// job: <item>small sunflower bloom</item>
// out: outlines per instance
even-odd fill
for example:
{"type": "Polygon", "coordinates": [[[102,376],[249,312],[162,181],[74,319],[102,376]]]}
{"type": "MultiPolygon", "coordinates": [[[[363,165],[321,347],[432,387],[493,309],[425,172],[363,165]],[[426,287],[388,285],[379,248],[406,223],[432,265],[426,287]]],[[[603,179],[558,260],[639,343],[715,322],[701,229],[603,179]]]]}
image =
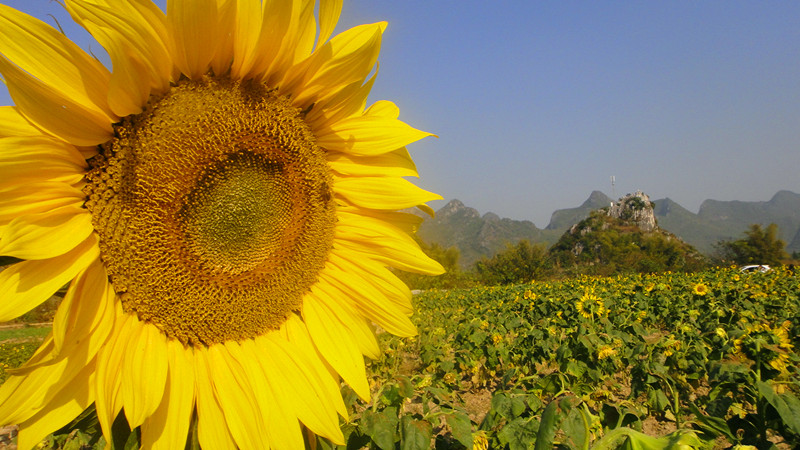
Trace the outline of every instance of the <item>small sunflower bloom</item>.
{"type": "Polygon", "coordinates": [[[413,336],[411,292],[388,268],[440,275],[443,267],[426,256],[410,235],[421,219],[398,210],[416,206],[431,213],[425,202],[441,198],[406,181],[417,172],[405,146],[430,135],[400,121],[397,105],[385,100],[366,106],[386,23],[360,25],[331,38],[342,8],[342,0],[168,0],[166,14],[149,0],[64,0],[63,6],[109,53],[113,72],[53,28],[8,6],[0,5],[0,71],[15,105],[0,107],[0,254],[20,260],[0,273],[0,321],[12,320],[37,306],[68,282],[70,286],[56,314],[51,333],[35,355],[0,387],[0,425],[19,423],[19,447],[29,449],[94,403],[104,437],[111,443],[113,422],[122,415],[131,429],[139,428],[142,448],[183,449],[192,428],[202,448],[303,448],[305,430],[344,444],[338,417],[348,415],[339,390],[342,379],[364,400],[370,395],[363,358],[381,355],[373,324],[399,336],[413,336]]]}
{"type": "Polygon", "coordinates": [[[704,295],[708,294],[709,290],[708,286],[703,283],[698,283],[693,286],[692,291],[695,295],[702,296],[706,296],[704,295]]]}

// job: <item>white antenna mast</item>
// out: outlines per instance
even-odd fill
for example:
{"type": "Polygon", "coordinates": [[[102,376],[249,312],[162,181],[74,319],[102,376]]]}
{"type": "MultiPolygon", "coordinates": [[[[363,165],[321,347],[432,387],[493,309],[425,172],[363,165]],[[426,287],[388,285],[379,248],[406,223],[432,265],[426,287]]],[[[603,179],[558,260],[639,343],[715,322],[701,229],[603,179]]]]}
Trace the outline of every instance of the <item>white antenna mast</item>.
{"type": "Polygon", "coordinates": [[[611,175],[610,178],[612,190],[612,205],[613,207],[613,203],[616,198],[615,189],[615,176],[611,175]]]}

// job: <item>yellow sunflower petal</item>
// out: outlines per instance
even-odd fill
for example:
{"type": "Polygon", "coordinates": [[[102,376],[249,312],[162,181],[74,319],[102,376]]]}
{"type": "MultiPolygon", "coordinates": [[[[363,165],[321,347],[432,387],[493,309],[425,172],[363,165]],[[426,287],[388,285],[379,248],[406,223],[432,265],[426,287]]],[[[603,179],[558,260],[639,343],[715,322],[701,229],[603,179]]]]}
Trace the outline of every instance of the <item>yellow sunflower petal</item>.
{"type": "Polygon", "coordinates": [[[330,37],[339,19],[341,12],[343,1],[341,0],[321,0],[319,6],[319,15],[320,29],[317,43],[317,47],[325,43],[330,37]]]}
{"type": "Polygon", "coordinates": [[[18,423],[26,421],[40,413],[42,409],[47,409],[47,405],[54,401],[58,402],[59,396],[74,390],[74,384],[86,383],[88,366],[92,372],[94,367],[93,356],[84,359],[80,356],[87,354],[89,343],[81,343],[74,355],[58,355],[53,358],[53,348],[52,339],[48,339],[43,346],[44,352],[39,352],[30,362],[25,364],[20,371],[9,371],[12,375],[0,388],[0,423],[18,423]],[[43,360],[49,360],[48,364],[39,364],[43,360]],[[17,373],[24,373],[24,377],[17,373]]]}
{"type": "Polygon", "coordinates": [[[160,92],[166,90],[173,75],[173,64],[169,49],[170,37],[164,13],[153,3],[148,1],[123,2],[108,0],[97,0],[91,3],[83,0],[66,0],[65,5],[76,21],[89,31],[108,52],[114,69],[111,78],[108,95],[110,107],[119,115],[123,116],[140,112],[151,92],[160,92]]]}
{"type": "Polygon", "coordinates": [[[192,366],[195,368],[196,390],[197,428],[198,440],[201,448],[227,450],[236,450],[237,448],[230,431],[226,424],[225,417],[214,392],[214,379],[209,369],[207,351],[204,347],[194,350],[192,366]]]}
{"type": "Polygon", "coordinates": [[[327,289],[336,289],[341,292],[335,292],[332,296],[336,298],[346,295],[351,296],[359,310],[367,317],[392,334],[404,337],[415,336],[417,332],[416,328],[407,315],[393,306],[377,289],[358,275],[328,268],[319,275],[321,280],[326,281],[327,289]]]}
{"type": "Polygon", "coordinates": [[[98,352],[95,385],[95,404],[97,416],[106,440],[110,442],[112,425],[123,406],[122,397],[120,392],[121,386],[121,375],[120,370],[125,353],[128,349],[126,340],[120,336],[127,336],[127,330],[133,319],[130,315],[123,313],[120,302],[115,302],[112,315],[114,320],[111,334],[106,345],[98,352]]]}
{"type": "MultiPolygon", "coordinates": [[[[308,22],[308,3],[314,4],[313,0],[272,0],[263,4],[265,21],[259,44],[259,54],[263,53],[251,72],[262,74],[257,79],[269,85],[279,85],[287,70],[310,54],[312,48],[301,48],[298,44],[303,35],[304,24],[308,22]]],[[[311,18],[313,22],[313,5],[311,18]]]]}
{"type": "Polygon", "coordinates": [[[356,250],[360,253],[372,255],[375,260],[384,262],[388,265],[403,270],[436,275],[444,272],[443,267],[437,262],[425,255],[411,236],[407,234],[400,229],[390,224],[364,216],[359,217],[354,215],[347,217],[343,215],[341,221],[337,225],[336,231],[337,241],[340,247],[356,250]]]}
{"type": "Polygon", "coordinates": [[[393,102],[385,100],[379,100],[369,107],[365,112],[365,116],[379,117],[387,119],[398,119],[400,114],[399,108],[393,102]]]}
{"type": "Polygon", "coordinates": [[[51,211],[17,217],[5,227],[0,237],[0,255],[10,256],[21,259],[32,260],[38,260],[51,258],[62,255],[76,247],[90,235],[93,231],[91,223],[92,216],[87,210],[77,206],[69,205],[51,211]]]}
{"type": "MultiPolygon", "coordinates": [[[[262,4],[249,0],[236,0],[231,2],[235,13],[235,19],[232,25],[233,40],[232,49],[231,76],[236,79],[250,77],[251,71],[259,56],[259,42],[262,32],[269,33],[270,29],[262,28],[268,20],[278,21],[287,16],[283,14],[278,14],[270,17],[262,16],[262,4]]],[[[263,8],[270,8],[276,4],[281,5],[287,3],[272,1],[264,3],[263,8]]],[[[274,52],[278,49],[269,49],[274,52]]]]}
{"type": "Polygon", "coordinates": [[[167,5],[167,17],[174,43],[174,50],[173,59],[178,68],[187,76],[192,79],[197,79],[206,73],[212,59],[216,52],[217,38],[217,0],[168,0],[167,5]]]}
{"type": "Polygon", "coordinates": [[[122,377],[121,391],[124,405],[125,414],[131,428],[138,427],[157,410],[162,400],[166,383],[168,369],[167,338],[153,325],[134,318],[127,337],[123,334],[122,338],[129,341],[128,348],[121,367],[122,377]]]}
{"type": "Polygon", "coordinates": [[[430,201],[442,199],[440,195],[424,190],[401,178],[387,177],[342,177],[335,180],[335,191],[354,205],[364,208],[383,210],[394,210],[412,207],[430,201]]]}
{"type": "Polygon", "coordinates": [[[210,63],[213,73],[220,74],[227,72],[230,66],[232,60],[235,23],[236,10],[236,0],[216,0],[217,8],[217,32],[218,40],[215,45],[216,50],[210,63]]]}
{"type": "Polygon", "coordinates": [[[83,146],[97,145],[108,141],[112,136],[113,131],[111,126],[112,122],[107,115],[94,109],[85,107],[68,96],[32,77],[23,72],[4,58],[0,58],[0,71],[5,79],[9,94],[22,115],[39,128],[50,134],[74,145],[83,146]]]}
{"type": "Polygon", "coordinates": [[[331,314],[335,315],[353,340],[359,347],[360,352],[364,355],[377,360],[380,356],[380,347],[375,336],[374,331],[365,318],[357,309],[350,297],[341,297],[341,292],[329,286],[320,286],[320,290],[329,294],[323,297],[318,297],[319,300],[326,303],[331,314]]]}
{"type": "Polygon", "coordinates": [[[5,5],[0,5],[0,54],[24,71],[83,107],[98,113],[104,113],[109,124],[119,119],[108,107],[106,96],[110,75],[109,71],[98,61],[87,54],[60,32],[40,21],[5,5]]]}
{"type": "Polygon", "coordinates": [[[305,105],[337,95],[340,88],[357,81],[365,80],[374,67],[380,50],[381,36],[386,26],[386,22],[374,24],[357,26],[338,35],[315,52],[304,62],[295,66],[287,73],[286,78],[281,85],[281,92],[293,94],[293,104],[300,106],[305,105]]]}
{"type": "Polygon", "coordinates": [[[392,242],[387,242],[388,245],[373,245],[367,242],[353,241],[343,239],[338,242],[340,248],[347,252],[353,252],[357,255],[367,256],[377,261],[382,262],[387,265],[401,270],[406,271],[430,275],[438,275],[444,273],[444,270],[439,263],[429,258],[419,249],[406,246],[392,246],[392,242]]]}
{"type": "Polygon", "coordinates": [[[385,223],[397,228],[403,232],[410,234],[415,234],[424,219],[418,215],[409,213],[393,211],[385,211],[365,210],[360,208],[343,206],[338,211],[339,220],[352,220],[359,221],[365,219],[377,220],[381,223],[385,223]]]}
{"type": "Polygon", "coordinates": [[[84,411],[94,400],[90,387],[94,381],[94,364],[87,364],[81,373],[77,375],[69,385],[64,387],[48,401],[47,405],[30,418],[19,424],[20,430],[18,437],[18,448],[32,448],[39,443],[48,435],[56,431],[70,422],[84,411]]]}
{"type": "Polygon", "coordinates": [[[23,261],[6,268],[0,274],[0,297],[3,301],[0,305],[0,322],[10,320],[21,315],[30,310],[48,298],[73,278],[99,256],[99,251],[96,237],[92,235],[73,250],[55,258],[43,260],[23,261]]]}
{"type": "Polygon", "coordinates": [[[306,120],[313,129],[323,129],[329,126],[327,124],[335,123],[355,115],[361,115],[365,107],[367,98],[377,77],[377,69],[371,78],[365,83],[361,80],[356,81],[347,86],[342,87],[336,94],[316,101],[306,116],[306,120]]]}
{"type": "Polygon", "coordinates": [[[311,339],[306,325],[301,318],[295,315],[290,315],[289,319],[285,322],[281,331],[285,333],[287,340],[301,352],[306,355],[310,356],[307,360],[310,365],[312,370],[321,384],[322,389],[327,392],[326,396],[334,401],[337,413],[347,420],[348,416],[346,407],[340,394],[339,377],[335,372],[320,356],[311,339]]]}
{"type": "MultiPolygon", "coordinates": [[[[18,414],[22,404],[25,409],[29,407],[29,397],[21,396],[13,396],[17,392],[23,392],[31,387],[26,377],[20,375],[27,375],[25,368],[30,365],[36,365],[43,361],[51,362],[53,358],[52,356],[54,347],[52,334],[49,334],[43,341],[39,348],[35,351],[31,358],[27,361],[19,368],[13,370],[10,376],[0,387],[0,423],[14,423],[6,417],[11,414],[18,414]]],[[[43,372],[37,374],[41,377],[43,372]]],[[[24,417],[18,420],[25,420],[24,417]]]]}
{"type": "Polygon", "coordinates": [[[11,106],[2,106],[0,109],[0,138],[8,137],[29,136],[42,136],[42,131],[35,127],[23,116],[19,112],[18,108],[11,106]]]}
{"type": "Polygon", "coordinates": [[[43,181],[16,186],[6,189],[0,189],[0,236],[3,232],[2,229],[17,217],[51,211],[66,206],[80,207],[85,199],[81,190],[65,183],[43,181]]]}
{"type": "Polygon", "coordinates": [[[319,296],[324,298],[328,295],[312,287],[312,293],[307,296],[303,306],[303,318],[307,325],[309,334],[315,345],[326,360],[340,375],[356,393],[359,397],[366,401],[369,397],[369,387],[367,383],[363,356],[357,351],[358,347],[349,333],[345,332],[337,317],[331,312],[326,304],[333,303],[329,301],[325,302],[319,300],[319,296]]]}
{"type": "Polygon", "coordinates": [[[346,252],[343,256],[335,250],[330,253],[330,261],[340,269],[347,272],[364,274],[363,278],[382,293],[389,300],[405,314],[410,315],[413,310],[411,302],[412,295],[410,289],[390,270],[380,263],[364,258],[348,258],[346,252]]]}
{"type": "Polygon", "coordinates": [[[358,157],[336,152],[329,152],[328,157],[328,162],[332,170],[346,176],[364,176],[368,177],[381,176],[395,177],[418,176],[416,167],[407,149],[403,148],[384,154],[370,157],[358,157]]]}
{"type": "Polygon", "coordinates": [[[204,354],[209,374],[213,384],[215,396],[224,415],[225,421],[230,432],[239,448],[269,448],[269,443],[264,440],[266,434],[263,421],[258,406],[252,396],[253,389],[250,385],[240,362],[227,348],[231,346],[239,346],[237,342],[229,341],[224,345],[212,345],[204,354]]]}
{"type": "Polygon", "coordinates": [[[414,128],[399,120],[374,116],[362,116],[349,118],[333,124],[328,128],[318,130],[318,142],[320,146],[328,150],[344,152],[360,156],[372,156],[390,152],[426,137],[435,135],[414,128]]]}
{"type": "Polygon", "coordinates": [[[0,182],[0,190],[14,188],[31,182],[56,181],[67,183],[73,185],[81,181],[87,164],[75,147],[65,143],[61,143],[45,137],[9,137],[0,139],[0,170],[4,174],[0,182]]]}
{"type": "Polygon", "coordinates": [[[265,374],[271,384],[276,390],[285,394],[289,392],[289,397],[294,399],[292,405],[300,421],[315,433],[325,437],[340,445],[345,443],[339,424],[334,403],[326,394],[324,387],[316,377],[314,372],[306,361],[307,357],[296,348],[272,333],[254,340],[259,350],[255,355],[270,359],[272,370],[265,370],[265,374]]]}
{"type": "Polygon", "coordinates": [[[236,360],[240,362],[247,375],[252,392],[264,423],[268,425],[266,429],[266,434],[272,448],[281,449],[303,448],[302,434],[295,410],[295,401],[287,396],[283,385],[276,385],[269,375],[277,369],[269,355],[264,354],[262,348],[256,346],[253,340],[248,339],[242,342],[240,346],[232,345],[227,346],[236,360]]]}
{"type": "Polygon", "coordinates": [[[53,321],[54,351],[58,354],[64,353],[71,355],[74,359],[79,357],[73,350],[79,345],[87,345],[87,349],[79,356],[87,360],[94,358],[100,346],[104,345],[114,323],[113,310],[114,292],[108,281],[108,277],[102,261],[98,258],[70,284],[70,288],[59,306],[53,321]]]}
{"type": "Polygon", "coordinates": [[[419,204],[421,205],[416,205],[417,208],[431,217],[435,217],[435,213],[433,209],[429,206],[426,204],[419,204]]]}
{"type": "Polygon", "coordinates": [[[316,0],[301,0],[294,3],[300,7],[295,6],[299,13],[296,31],[291,47],[292,60],[295,64],[304,59],[311,53],[314,47],[317,31],[315,14],[316,0]]]}
{"type": "Polygon", "coordinates": [[[194,373],[192,365],[194,361],[191,355],[191,349],[187,349],[180,343],[174,340],[167,340],[167,352],[169,371],[164,395],[160,405],[153,415],[147,418],[141,427],[142,437],[142,447],[154,450],[169,450],[184,447],[186,442],[191,423],[195,400],[195,388],[194,373]]]}

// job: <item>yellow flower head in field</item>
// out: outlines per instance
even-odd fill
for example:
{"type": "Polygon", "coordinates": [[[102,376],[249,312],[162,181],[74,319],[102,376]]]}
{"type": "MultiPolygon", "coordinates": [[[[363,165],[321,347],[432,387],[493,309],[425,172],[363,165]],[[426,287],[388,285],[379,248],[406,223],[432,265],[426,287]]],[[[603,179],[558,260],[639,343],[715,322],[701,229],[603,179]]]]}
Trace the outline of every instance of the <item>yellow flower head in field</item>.
{"type": "Polygon", "coordinates": [[[666,339],[663,344],[664,349],[663,354],[667,357],[671,356],[681,349],[682,345],[681,341],[676,339],[674,335],[670,334],[666,339]]]}
{"type": "Polygon", "coordinates": [[[575,307],[578,313],[585,318],[591,318],[595,316],[601,316],[607,314],[608,312],[602,299],[594,294],[592,290],[586,290],[584,294],[575,302],[575,307]]]}
{"type": "Polygon", "coordinates": [[[617,353],[615,348],[612,346],[608,345],[604,345],[598,348],[597,356],[598,360],[602,360],[614,355],[617,353]]]}
{"type": "Polygon", "coordinates": [[[781,326],[773,328],[769,324],[761,323],[748,326],[742,336],[734,340],[734,353],[754,361],[758,360],[769,365],[774,369],[781,372],[787,371],[788,353],[792,350],[793,346],[789,337],[790,321],[785,321],[781,326]]]}
{"type": "Polygon", "coordinates": [[[473,434],[472,439],[473,440],[472,445],[473,450],[487,450],[489,446],[488,438],[485,431],[479,430],[473,434]]]}
{"type": "Polygon", "coordinates": [[[443,273],[442,266],[426,257],[409,234],[422,219],[396,210],[417,206],[430,212],[425,202],[441,198],[406,181],[417,173],[405,146],[430,135],[400,121],[398,107],[385,100],[366,107],[386,23],[357,26],[330,39],[339,17],[342,0],[169,0],[166,14],[149,0],[63,0],[64,8],[109,51],[113,73],[51,26],[0,4],[0,71],[15,105],[0,108],[0,254],[21,260],[0,273],[0,322],[29,312],[68,282],[70,287],[56,314],[52,332],[35,356],[0,388],[0,425],[19,423],[19,447],[29,448],[94,404],[105,439],[111,442],[112,423],[122,413],[131,429],[139,428],[143,448],[183,449],[192,428],[203,448],[304,448],[302,427],[343,445],[338,416],[347,414],[340,392],[340,376],[365,400],[370,394],[362,355],[378,358],[380,351],[371,323],[399,336],[414,336],[410,291],[387,267],[429,274],[443,273]]]}
{"type": "Polygon", "coordinates": [[[692,291],[695,295],[701,296],[705,296],[708,292],[709,291],[708,286],[702,283],[698,283],[693,286],[692,291]]]}

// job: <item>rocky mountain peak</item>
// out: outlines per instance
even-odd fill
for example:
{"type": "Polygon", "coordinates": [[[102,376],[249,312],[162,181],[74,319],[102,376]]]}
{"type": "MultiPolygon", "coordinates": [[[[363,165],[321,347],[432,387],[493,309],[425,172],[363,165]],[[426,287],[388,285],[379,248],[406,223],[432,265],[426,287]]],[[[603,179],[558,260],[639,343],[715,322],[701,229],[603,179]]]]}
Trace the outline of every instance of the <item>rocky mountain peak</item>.
{"type": "Polygon", "coordinates": [[[459,199],[454,199],[449,202],[443,207],[436,212],[436,216],[441,219],[450,218],[448,217],[458,216],[462,218],[479,218],[480,216],[477,210],[465,206],[459,199]]]}
{"type": "Polygon", "coordinates": [[[628,194],[612,204],[608,210],[608,215],[615,218],[626,221],[635,223],[642,231],[652,231],[657,228],[657,224],[653,208],[653,204],[647,195],[639,190],[632,194],[628,194]]]}
{"type": "Polygon", "coordinates": [[[594,209],[598,209],[607,206],[611,203],[611,199],[606,195],[600,191],[594,190],[596,191],[592,191],[589,197],[580,207],[586,207],[594,209]]]}

